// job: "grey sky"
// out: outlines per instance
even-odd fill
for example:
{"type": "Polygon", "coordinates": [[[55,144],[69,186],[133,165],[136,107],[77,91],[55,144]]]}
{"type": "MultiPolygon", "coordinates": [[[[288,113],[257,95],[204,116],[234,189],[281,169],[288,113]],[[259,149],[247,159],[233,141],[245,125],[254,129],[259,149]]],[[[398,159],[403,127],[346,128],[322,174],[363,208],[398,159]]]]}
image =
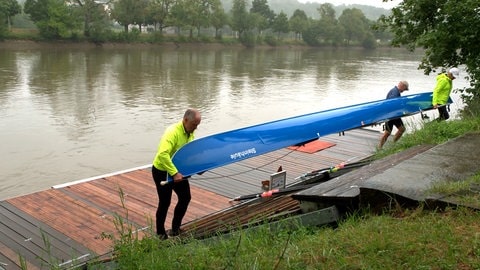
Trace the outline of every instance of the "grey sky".
{"type": "Polygon", "coordinates": [[[349,4],[359,4],[375,6],[385,8],[391,8],[399,4],[403,0],[395,0],[384,3],[382,0],[298,0],[299,2],[304,3],[308,2],[315,3],[330,3],[334,5],[349,4]]]}

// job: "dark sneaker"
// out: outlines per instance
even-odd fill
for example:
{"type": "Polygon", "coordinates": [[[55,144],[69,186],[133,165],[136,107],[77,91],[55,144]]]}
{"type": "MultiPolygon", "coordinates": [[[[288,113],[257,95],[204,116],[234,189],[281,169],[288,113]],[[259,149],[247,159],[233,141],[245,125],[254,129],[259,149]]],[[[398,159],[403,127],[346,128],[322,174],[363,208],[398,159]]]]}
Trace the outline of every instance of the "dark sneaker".
{"type": "Polygon", "coordinates": [[[182,235],[184,231],[181,229],[177,230],[167,230],[167,235],[172,237],[181,235],[181,233],[182,235]]]}
{"type": "Polygon", "coordinates": [[[168,233],[166,234],[157,234],[158,238],[161,240],[167,240],[168,238],[168,233]]]}

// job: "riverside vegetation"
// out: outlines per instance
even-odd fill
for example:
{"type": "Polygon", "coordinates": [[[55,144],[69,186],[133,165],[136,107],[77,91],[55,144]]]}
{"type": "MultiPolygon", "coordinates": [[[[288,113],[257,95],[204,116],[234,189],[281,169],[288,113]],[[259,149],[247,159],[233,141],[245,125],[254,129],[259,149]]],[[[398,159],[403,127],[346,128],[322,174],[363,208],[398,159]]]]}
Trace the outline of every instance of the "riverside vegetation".
{"type": "Polygon", "coordinates": [[[332,46],[347,46],[357,44],[369,49],[374,49],[378,40],[387,41],[391,39],[387,29],[380,27],[372,28],[380,16],[388,14],[389,10],[361,5],[335,7],[331,3],[318,4],[310,3],[304,4],[290,0],[277,0],[271,7],[266,0],[208,0],[203,1],[193,0],[181,0],[137,1],[127,0],[105,1],[84,0],[72,1],[43,1],[29,0],[17,2],[16,0],[0,0],[0,29],[0,39],[10,39],[13,28],[34,29],[38,30],[38,38],[49,41],[59,40],[68,41],[89,41],[98,44],[106,42],[141,42],[140,33],[146,33],[148,42],[159,43],[164,42],[164,34],[169,33],[176,37],[176,42],[193,41],[207,42],[211,40],[223,42],[226,34],[247,47],[267,44],[273,46],[283,43],[283,39],[290,39],[313,46],[327,45],[332,46]]]}
{"type": "MultiPolygon", "coordinates": [[[[480,213],[474,209],[463,207],[452,207],[445,209],[428,209],[421,204],[415,208],[394,207],[385,210],[380,214],[369,209],[362,209],[339,222],[338,226],[310,227],[299,226],[294,230],[271,231],[268,226],[261,226],[259,230],[252,232],[240,230],[226,237],[220,235],[207,241],[187,238],[159,241],[151,231],[149,236],[141,238],[120,218],[114,219],[119,236],[106,235],[114,240],[114,261],[109,264],[98,264],[94,262],[89,266],[98,269],[276,269],[480,269],[480,213]]],[[[389,145],[377,153],[375,157],[381,158],[419,144],[440,144],[469,132],[480,132],[480,117],[471,117],[443,122],[432,121],[424,124],[422,128],[404,136],[399,142],[389,145]]],[[[450,183],[436,188],[435,192],[461,193],[470,186],[456,183],[450,183]]],[[[474,176],[463,182],[480,184],[480,169],[474,176]]],[[[480,204],[480,195],[469,195],[468,201],[480,204]]]]}

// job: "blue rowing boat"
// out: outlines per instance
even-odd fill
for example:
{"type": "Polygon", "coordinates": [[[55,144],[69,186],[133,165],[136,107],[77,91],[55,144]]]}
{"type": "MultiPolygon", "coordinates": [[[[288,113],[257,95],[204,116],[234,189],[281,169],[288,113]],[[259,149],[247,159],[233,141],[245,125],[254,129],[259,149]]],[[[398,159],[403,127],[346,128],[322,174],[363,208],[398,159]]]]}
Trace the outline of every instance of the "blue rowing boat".
{"type": "Polygon", "coordinates": [[[197,139],[185,145],[176,152],[173,157],[173,162],[179,171],[186,177],[249,158],[294,145],[300,145],[327,135],[374,124],[383,122],[387,120],[419,113],[431,109],[432,92],[408,95],[393,99],[387,99],[359,104],[312,113],[265,123],[216,134],[197,139]]]}

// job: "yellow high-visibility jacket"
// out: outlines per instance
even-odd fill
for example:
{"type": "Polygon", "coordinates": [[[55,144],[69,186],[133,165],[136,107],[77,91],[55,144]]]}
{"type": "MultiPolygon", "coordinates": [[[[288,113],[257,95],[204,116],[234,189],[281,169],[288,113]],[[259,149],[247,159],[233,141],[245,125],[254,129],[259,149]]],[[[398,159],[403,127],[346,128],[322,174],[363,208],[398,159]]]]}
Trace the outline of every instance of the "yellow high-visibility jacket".
{"type": "Polygon", "coordinates": [[[432,104],[435,105],[443,105],[447,104],[452,88],[452,80],[446,75],[448,74],[442,73],[444,74],[440,74],[436,77],[437,83],[433,91],[433,95],[432,104]]]}
{"type": "Polygon", "coordinates": [[[175,175],[178,171],[172,161],[172,157],[177,150],[187,143],[194,139],[194,134],[193,132],[189,134],[186,132],[182,121],[179,122],[168,127],[165,131],[159,143],[157,153],[153,161],[153,166],[157,169],[162,171],[166,171],[171,176],[175,175]]]}

